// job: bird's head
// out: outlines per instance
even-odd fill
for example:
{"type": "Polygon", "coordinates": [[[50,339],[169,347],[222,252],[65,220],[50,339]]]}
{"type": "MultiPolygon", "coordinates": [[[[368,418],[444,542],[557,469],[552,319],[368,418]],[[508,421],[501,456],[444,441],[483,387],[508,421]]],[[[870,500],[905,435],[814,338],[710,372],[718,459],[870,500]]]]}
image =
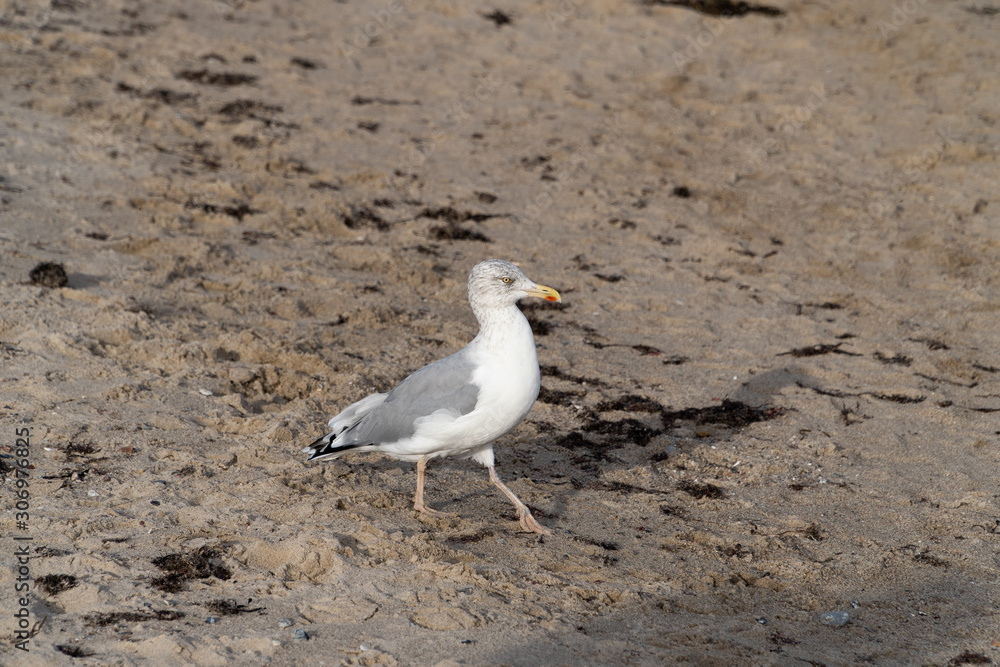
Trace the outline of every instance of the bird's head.
{"type": "Polygon", "coordinates": [[[474,310],[480,309],[505,308],[513,305],[519,300],[526,297],[537,297],[552,302],[561,302],[561,297],[555,289],[534,283],[516,266],[507,261],[492,259],[481,262],[473,268],[468,280],[469,298],[474,310]]]}

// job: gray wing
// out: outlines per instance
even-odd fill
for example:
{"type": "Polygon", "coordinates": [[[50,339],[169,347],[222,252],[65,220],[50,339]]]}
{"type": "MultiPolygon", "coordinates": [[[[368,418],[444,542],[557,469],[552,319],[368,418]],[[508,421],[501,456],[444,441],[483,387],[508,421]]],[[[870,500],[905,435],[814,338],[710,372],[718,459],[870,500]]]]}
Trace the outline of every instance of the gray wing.
{"type": "Polygon", "coordinates": [[[471,382],[475,366],[460,352],[428,365],[409,376],[388,394],[384,401],[339,440],[337,445],[392,443],[414,435],[416,421],[441,409],[449,409],[460,415],[469,414],[477,405],[479,387],[471,382]]]}

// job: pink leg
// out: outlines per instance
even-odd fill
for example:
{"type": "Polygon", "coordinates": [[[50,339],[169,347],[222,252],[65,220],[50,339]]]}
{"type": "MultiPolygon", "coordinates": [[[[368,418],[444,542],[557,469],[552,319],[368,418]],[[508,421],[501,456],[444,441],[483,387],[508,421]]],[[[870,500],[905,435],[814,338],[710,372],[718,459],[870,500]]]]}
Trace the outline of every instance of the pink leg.
{"type": "Polygon", "coordinates": [[[502,482],[496,474],[494,466],[490,465],[488,468],[491,481],[508,497],[518,510],[520,526],[527,532],[533,532],[544,535],[550,535],[551,531],[541,525],[534,519],[527,506],[519,500],[513,492],[507,487],[502,482]]]}
{"type": "Polygon", "coordinates": [[[419,512],[434,516],[444,516],[445,514],[427,507],[423,503],[423,495],[424,473],[428,457],[424,456],[417,461],[417,480],[416,493],[414,499],[414,509],[419,512]]]}

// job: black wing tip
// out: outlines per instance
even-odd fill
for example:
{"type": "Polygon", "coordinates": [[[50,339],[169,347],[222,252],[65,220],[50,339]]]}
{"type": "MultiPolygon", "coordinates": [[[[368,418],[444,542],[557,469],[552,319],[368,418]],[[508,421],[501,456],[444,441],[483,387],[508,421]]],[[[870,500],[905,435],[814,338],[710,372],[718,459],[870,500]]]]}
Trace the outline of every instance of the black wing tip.
{"type": "Polygon", "coordinates": [[[315,440],[308,446],[302,449],[303,452],[309,454],[307,461],[309,461],[329,453],[331,441],[334,434],[328,433],[315,440]]]}
{"type": "Polygon", "coordinates": [[[333,445],[333,439],[338,434],[330,433],[319,438],[307,447],[302,450],[310,456],[305,461],[310,461],[321,458],[340,453],[344,451],[364,446],[364,443],[354,443],[343,445],[333,445]]]}

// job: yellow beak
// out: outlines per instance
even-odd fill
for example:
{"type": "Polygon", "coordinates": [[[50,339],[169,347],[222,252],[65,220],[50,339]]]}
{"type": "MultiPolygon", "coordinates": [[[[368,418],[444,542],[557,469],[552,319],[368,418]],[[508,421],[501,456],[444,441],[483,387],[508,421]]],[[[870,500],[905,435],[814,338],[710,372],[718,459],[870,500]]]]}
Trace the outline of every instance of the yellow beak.
{"type": "Polygon", "coordinates": [[[529,296],[541,298],[550,302],[561,302],[561,296],[555,289],[543,285],[535,284],[533,289],[526,290],[527,295],[529,296]]]}

